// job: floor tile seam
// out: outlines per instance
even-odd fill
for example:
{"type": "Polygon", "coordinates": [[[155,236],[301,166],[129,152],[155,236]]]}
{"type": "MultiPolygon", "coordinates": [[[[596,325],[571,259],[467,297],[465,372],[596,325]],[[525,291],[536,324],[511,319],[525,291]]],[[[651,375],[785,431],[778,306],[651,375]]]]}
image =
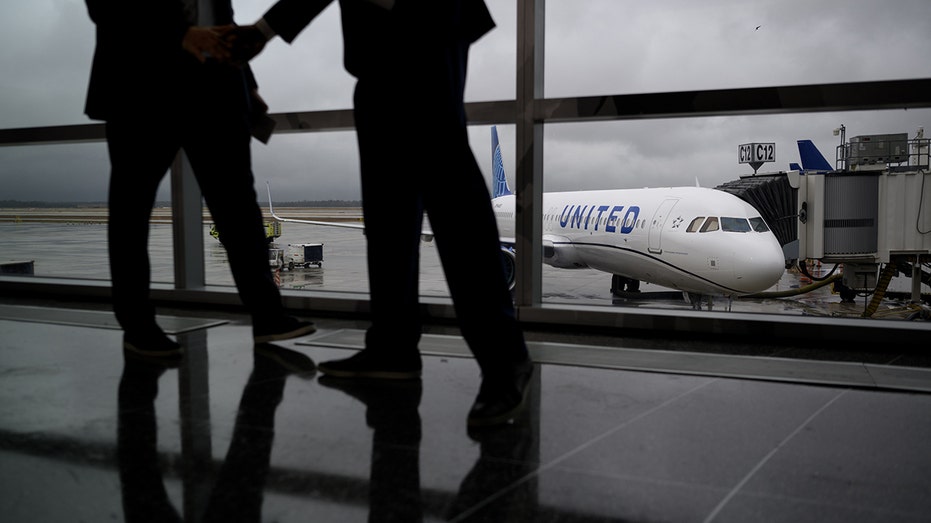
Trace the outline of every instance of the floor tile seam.
{"type": "Polygon", "coordinates": [[[529,346],[535,361],[539,363],[577,367],[752,380],[823,386],[850,387],[878,390],[917,392],[931,392],[931,369],[905,367],[857,362],[816,361],[758,356],[743,356],[643,349],[631,349],[545,342],[530,342],[529,346]],[[886,375],[878,381],[875,372],[884,370],[899,376],[886,375]],[[770,366],[774,362],[784,364],[781,366],[770,366]],[[566,350],[573,351],[571,355],[563,354],[566,350]]]}
{"type": "Polygon", "coordinates": [[[710,485],[706,482],[696,482],[644,477],[643,475],[620,474],[616,473],[597,471],[585,468],[560,466],[557,466],[547,470],[558,470],[559,472],[576,474],[611,480],[618,480],[646,484],[668,487],[677,487],[688,488],[725,493],[731,490],[725,486],[714,486],[710,485]]]}
{"type": "Polygon", "coordinates": [[[826,501],[815,496],[807,497],[776,495],[761,491],[749,491],[743,490],[737,497],[749,498],[757,500],[777,501],[780,506],[788,506],[792,504],[804,505],[812,507],[826,507],[834,509],[851,510],[858,512],[866,512],[886,514],[893,514],[897,516],[913,519],[919,521],[920,516],[926,516],[927,512],[898,510],[885,506],[877,506],[872,503],[861,504],[851,503],[848,499],[843,502],[833,501],[826,501]]]}
{"type": "Polygon", "coordinates": [[[931,380],[931,368],[905,367],[886,364],[863,362],[814,360],[768,356],[752,356],[684,351],[672,351],[660,349],[644,348],[606,347],[594,345],[573,344],[550,342],[532,342],[531,344],[541,346],[555,350],[585,350],[593,352],[602,352],[610,354],[648,354],[658,358],[707,360],[749,362],[753,363],[762,362],[772,362],[788,364],[800,367],[821,368],[842,368],[853,369],[880,368],[907,371],[926,376],[931,380]]]}
{"type": "Polygon", "coordinates": [[[500,489],[496,492],[456,516],[451,522],[465,521],[469,517],[496,500],[531,480],[539,479],[543,473],[558,469],[559,464],[588,448],[634,423],[651,415],[679,400],[698,391],[716,380],[710,380],[681,393],[641,413],[613,428],[606,431],[600,435],[590,439],[585,443],[547,462],[540,462],[536,468],[509,485],[500,489]]]}
{"type": "MultiPolygon", "coordinates": [[[[631,349],[545,342],[528,342],[535,363],[588,368],[727,378],[827,386],[853,387],[880,390],[931,392],[931,369],[904,368],[854,362],[833,362],[798,360],[790,358],[772,358],[760,356],[741,356],[670,351],[659,351],[652,349],[631,349]],[[886,378],[881,384],[870,371],[870,367],[888,369],[920,377],[922,382],[927,381],[927,385],[918,385],[913,382],[886,378]],[[777,367],[766,368],[773,362],[784,364],[791,372],[777,367]],[[739,370],[726,370],[729,366],[739,370]]],[[[453,347],[447,343],[439,347],[426,341],[432,338],[448,341],[462,339],[457,336],[433,334],[424,336],[426,342],[421,344],[421,353],[425,355],[442,356],[473,357],[464,342],[453,347]]],[[[301,344],[336,348],[363,349],[362,345],[328,341],[354,329],[341,329],[327,334],[323,339],[312,338],[301,344]]]]}
{"type": "Polygon", "coordinates": [[[475,503],[470,507],[462,511],[453,518],[449,519],[449,523],[457,523],[463,521],[467,521],[470,517],[489,505],[512,491],[537,478],[539,469],[535,469],[514,481],[508,485],[498,489],[496,492],[475,503]]]}
{"type": "MultiPolygon", "coordinates": [[[[0,321],[6,321],[36,324],[55,325],[96,329],[111,331],[118,331],[123,330],[111,313],[102,313],[113,322],[98,322],[74,320],[38,318],[4,315],[0,313],[0,321]]],[[[156,315],[157,320],[162,320],[160,324],[166,334],[173,335],[184,334],[200,330],[227,324],[228,320],[198,318],[194,319],[175,316],[156,315]],[[186,323],[190,325],[176,325],[172,326],[164,324],[173,322],[176,320],[180,323],[186,323]]]]}
{"type": "Polygon", "coordinates": [[[740,491],[775,455],[812,422],[831,406],[851,390],[845,389],[840,391],[801,423],[764,456],[747,473],[714,508],[703,520],[704,523],[711,523],[724,508],[740,491]]]}
{"type": "Polygon", "coordinates": [[[718,381],[717,379],[709,379],[675,395],[641,412],[596,436],[590,438],[585,442],[546,462],[541,461],[540,465],[536,471],[540,472],[555,468],[561,463],[613,435],[646,418],[651,416],[685,398],[718,381]]]}

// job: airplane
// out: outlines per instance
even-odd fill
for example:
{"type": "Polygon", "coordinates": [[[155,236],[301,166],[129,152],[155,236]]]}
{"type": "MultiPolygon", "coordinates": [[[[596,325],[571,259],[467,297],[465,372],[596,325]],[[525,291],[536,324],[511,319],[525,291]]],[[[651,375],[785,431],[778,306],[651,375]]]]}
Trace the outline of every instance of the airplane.
{"type": "MultiPolygon", "coordinates": [[[[785,270],[785,258],[780,244],[757,210],[747,202],[730,193],[710,188],[685,186],[680,187],[543,192],[543,263],[562,269],[595,269],[612,275],[611,292],[616,295],[637,293],[641,281],[685,292],[689,302],[706,295],[736,297],[765,291],[779,281],[785,270]]],[[[509,263],[514,264],[514,213],[516,197],[509,188],[502,161],[496,127],[492,126],[493,206],[509,263]]]]}
{"type": "MultiPolygon", "coordinates": [[[[686,186],[682,187],[555,192],[543,194],[543,262],[561,269],[591,268],[612,274],[611,292],[616,295],[637,294],[641,280],[680,291],[693,303],[703,296],[737,297],[765,291],[779,281],[785,270],[785,259],[780,244],[757,210],[737,196],[716,189],[686,186]]],[[[507,183],[496,127],[492,126],[492,148],[493,174],[492,203],[498,225],[502,250],[510,285],[513,290],[516,264],[514,222],[515,196],[507,183]]],[[[273,210],[269,188],[269,212],[277,221],[364,229],[364,224],[314,221],[279,217],[273,210]]],[[[426,227],[421,234],[424,241],[432,241],[433,233],[426,227]]]]}

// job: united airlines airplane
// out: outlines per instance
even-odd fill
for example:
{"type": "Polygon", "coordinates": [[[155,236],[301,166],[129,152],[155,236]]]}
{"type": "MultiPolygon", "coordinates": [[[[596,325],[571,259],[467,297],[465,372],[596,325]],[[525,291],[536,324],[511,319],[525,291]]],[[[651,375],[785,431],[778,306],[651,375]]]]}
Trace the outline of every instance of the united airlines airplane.
{"type": "MultiPolygon", "coordinates": [[[[551,266],[564,269],[592,268],[612,275],[612,293],[638,292],[641,280],[696,295],[736,297],[765,291],[779,281],[785,270],[785,257],[778,241],[755,208],[737,196],[717,189],[685,186],[681,187],[553,192],[543,193],[543,262],[551,266]]],[[[503,166],[496,128],[492,126],[493,172],[493,205],[507,258],[513,264],[515,195],[509,189],[503,166]]]]}
{"type": "MultiPolygon", "coordinates": [[[[612,275],[611,291],[616,295],[638,292],[641,280],[684,292],[688,295],[737,297],[765,291],[779,281],[785,270],[785,260],[781,246],[756,209],[735,195],[716,189],[686,186],[682,187],[558,192],[543,193],[543,262],[561,269],[595,269],[612,275]]],[[[492,127],[493,176],[493,207],[501,236],[501,243],[512,286],[515,262],[514,238],[515,196],[509,188],[503,165],[496,127],[492,127]]],[[[365,225],[281,218],[273,211],[269,189],[270,213],[277,221],[363,229],[365,225]]],[[[432,240],[432,232],[426,229],[421,233],[424,240],[432,240]]]]}

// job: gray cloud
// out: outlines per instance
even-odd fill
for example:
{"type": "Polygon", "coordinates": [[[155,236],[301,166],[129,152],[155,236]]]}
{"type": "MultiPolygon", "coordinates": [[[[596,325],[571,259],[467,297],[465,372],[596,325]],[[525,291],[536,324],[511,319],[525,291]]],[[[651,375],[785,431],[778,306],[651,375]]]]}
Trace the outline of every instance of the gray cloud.
{"type": "MultiPolygon", "coordinates": [[[[888,2],[774,0],[750,3],[731,0],[642,2],[551,0],[547,1],[545,96],[556,97],[931,77],[931,35],[927,30],[927,1],[895,0],[888,2]]],[[[695,184],[713,186],[753,171],[736,160],[737,145],[755,141],[777,142],[777,163],[764,165],[761,171],[784,169],[797,158],[796,139],[811,138],[831,161],[837,141],[830,131],[845,123],[849,136],[903,132],[913,136],[917,127],[931,125],[931,110],[883,111],[653,120],[546,125],[544,142],[546,190],[563,190],[695,184]]],[[[0,5],[0,50],[4,73],[0,78],[0,128],[89,123],[83,112],[84,93],[93,49],[93,27],[81,0],[33,0],[0,5]]],[[[343,70],[338,6],[333,4],[290,45],[274,40],[253,63],[262,93],[274,113],[350,108],[353,79],[343,70]]],[[[269,145],[253,145],[257,189],[263,197],[265,180],[271,182],[276,199],[358,199],[360,194],[354,132],[275,135],[269,145]]],[[[108,165],[103,144],[0,147],[0,199],[105,200],[108,165]]],[[[488,0],[498,27],[473,46],[467,101],[505,100],[515,97],[516,1],[488,0]]],[[[473,148],[487,177],[491,176],[489,129],[470,128],[473,148]]],[[[237,22],[250,23],[259,18],[272,1],[234,0],[237,22]]],[[[499,126],[506,170],[514,180],[514,127],[499,126]]]]}

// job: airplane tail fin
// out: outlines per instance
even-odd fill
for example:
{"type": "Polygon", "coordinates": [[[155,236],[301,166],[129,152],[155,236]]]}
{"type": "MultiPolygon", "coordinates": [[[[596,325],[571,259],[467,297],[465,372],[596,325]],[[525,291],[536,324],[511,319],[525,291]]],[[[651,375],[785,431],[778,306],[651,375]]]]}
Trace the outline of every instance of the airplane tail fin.
{"type": "Polygon", "coordinates": [[[817,148],[811,140],[798,140],[797,142],[799,153],[801,160],[801,166],[803,170],[822,171],[833,171],[834,169],[817,148]]]}
{"type": "Polygon", "coordinates": [[[507,182],[497,133],[496,126],[492,126],[491,130],[492,144],[493,189],[492,197],[496,198],[503,196],[512,194],[507,182]]]}

